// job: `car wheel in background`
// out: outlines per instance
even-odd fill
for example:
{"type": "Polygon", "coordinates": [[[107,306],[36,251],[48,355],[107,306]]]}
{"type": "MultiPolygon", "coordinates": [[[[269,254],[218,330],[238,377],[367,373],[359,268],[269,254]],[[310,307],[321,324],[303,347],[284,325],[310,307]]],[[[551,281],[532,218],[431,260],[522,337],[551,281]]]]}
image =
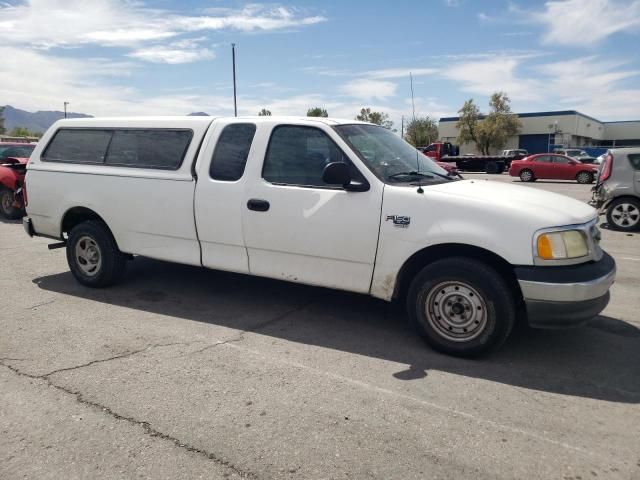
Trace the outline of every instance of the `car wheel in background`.
{"type": "Polygon", "coordinates": [[[23,210],[19,208],[14,207],[14,200],[15,202],[14,192],[8,188],[0,187],[0,216],[9,219],[17,219],[23,217],[23,210]]]}
{"type": "Polygon", "coordinates": [[[617,199],[610,203],[607,209],[606,215],[609,226],[613,229],[621,231],[632,231],[637,230],[640,226],[640,201],[633,198],[625,198],[627,197],[617,199]]]}
{"type": "Polygon", "coordinates": [[[71,271],[80,284],[91,287],[105,287],[113,284],[120,280],[124,273],[126,264],[126,256],[119,249],[113,236],[105,223],[99,221],[89,220],[76,225],[70,232],[66,247],[67,260],[71,271]]]}
{"type": "Polygon", "coordinates": [[[594,177],[593,173],[585,171],[582,171],[577,174],[576,179],[578,183],[583,184],[589,184],[593,182],[594,181],[594,177]]]}
{"type": "Polygon", "coordinates": [[[497,174],[499,169],[498,164],[494,161],[489,161],[488,163],[487,161],[485,168],[485,172],[489,174],[497,174]]]}
{"type": "Polygon", "coordinates": [[[520,172],[519,176],[521,181],[524,182],[531,182],[535,179],[534,175],[532,171],[528,169],[524,169],[520,172]]]}
{"type": "Polygon", "coordinates": [[[478,355],[497,348],[505,341],[512,329],[515,318],[515,306],[511,291],[501,275],[485,263],[467,257],[452,257],[433,262],[422,269],[411,283],[407,298],[407,307],[410,320],[418,332],[434,349],[448,354],[466,357],[478,355]]]}

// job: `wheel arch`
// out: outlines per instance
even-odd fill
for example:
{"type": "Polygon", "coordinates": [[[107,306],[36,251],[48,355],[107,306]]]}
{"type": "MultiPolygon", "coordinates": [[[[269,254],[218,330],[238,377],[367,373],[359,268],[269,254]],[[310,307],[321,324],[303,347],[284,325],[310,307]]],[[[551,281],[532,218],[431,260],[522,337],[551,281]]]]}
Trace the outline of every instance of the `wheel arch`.
{"type": "Polygon", "coordinates": [[[494,268],[504,278],[512,292],[517,304],[522,300],[522,293],[512,265],[502,257],[486,249],[472,245],[457,243],[444,243],[430,246],[415,252],[404,262],[397,275],[392,299],[402,298],[407,292],[412,281],[421,269],[433,262],[444,258],[457,256],[471,258],[481,261],[494,268]]]}
{"type": "Polygon", "coordinates": [[[111,235],[115,238],[111,229],[103,217],[93,210],[86,207],[77,206],[67,209],[67,210],[62,217],[60,225],[60,237],[63,238],[64,233],[68,233],[77,225],[85,221],[92,220],[99,221],[105,224],[111,235]]]}

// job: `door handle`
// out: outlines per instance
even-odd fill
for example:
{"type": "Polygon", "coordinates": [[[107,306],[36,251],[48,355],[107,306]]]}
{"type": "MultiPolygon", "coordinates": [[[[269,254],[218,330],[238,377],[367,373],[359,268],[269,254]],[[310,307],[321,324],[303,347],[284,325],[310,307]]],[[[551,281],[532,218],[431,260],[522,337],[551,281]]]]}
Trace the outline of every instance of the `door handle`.
{"type": "Polygon", "coordinates": [[[265,200],[259,199],[250,199],[247,203],[247,209],[260,212],[264,212],[269,210],[270,206],[269,202],[265,200]]]}

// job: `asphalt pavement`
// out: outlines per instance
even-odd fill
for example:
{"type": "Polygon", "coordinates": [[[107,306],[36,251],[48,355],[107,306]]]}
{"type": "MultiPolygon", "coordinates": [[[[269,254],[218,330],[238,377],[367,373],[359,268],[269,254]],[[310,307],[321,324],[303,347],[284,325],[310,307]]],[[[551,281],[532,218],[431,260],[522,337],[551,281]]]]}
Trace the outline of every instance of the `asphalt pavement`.
{"type": "MultiPolygon", "coordinates": [[[[47,240],[27,238],[20,223],[0,221],[0,479],[149,478],[320,478],[439,479],[554,478],[570,480],[606,478],[640,479],[640,235],[603,230],[603,246],[617,260],[618,274],[610,304],[601,315],[582,328],[552,331],[518,327],[501,351],[479,360],[456,359],[431,351],[408,327],[401,307],[364,296],[138,258],[130,264],[123,284],[99,291],[79,286],[69,272],[63,250],[47,250],[47,240]]],[[[539,182],[522,188],[541,188],[588,200],[590,187],[573,182],[539,182]]],[[[469,177],[518,183],[506,175],[469,174],[469,177]]]]}

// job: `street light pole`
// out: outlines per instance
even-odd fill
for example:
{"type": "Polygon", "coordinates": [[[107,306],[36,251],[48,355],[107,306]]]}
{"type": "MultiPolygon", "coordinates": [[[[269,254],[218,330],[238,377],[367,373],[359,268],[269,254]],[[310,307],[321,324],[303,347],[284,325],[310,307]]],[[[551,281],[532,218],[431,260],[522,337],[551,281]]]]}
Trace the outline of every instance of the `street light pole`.
{"type": "Polygon", "coordinates": [[[64,117],[66,120],[67,116],[67,105],[70,103],[66,101],[64,101],[64,117]]]}
{"type": "Polygon", "coordinates": [[[236,68],[235,47],[235,43],[231,43],[232,49],[232,58],[233,80],[233,85],[234,107],[234,116],[237,117],[237,98],[236,75],[236,68]]]}

